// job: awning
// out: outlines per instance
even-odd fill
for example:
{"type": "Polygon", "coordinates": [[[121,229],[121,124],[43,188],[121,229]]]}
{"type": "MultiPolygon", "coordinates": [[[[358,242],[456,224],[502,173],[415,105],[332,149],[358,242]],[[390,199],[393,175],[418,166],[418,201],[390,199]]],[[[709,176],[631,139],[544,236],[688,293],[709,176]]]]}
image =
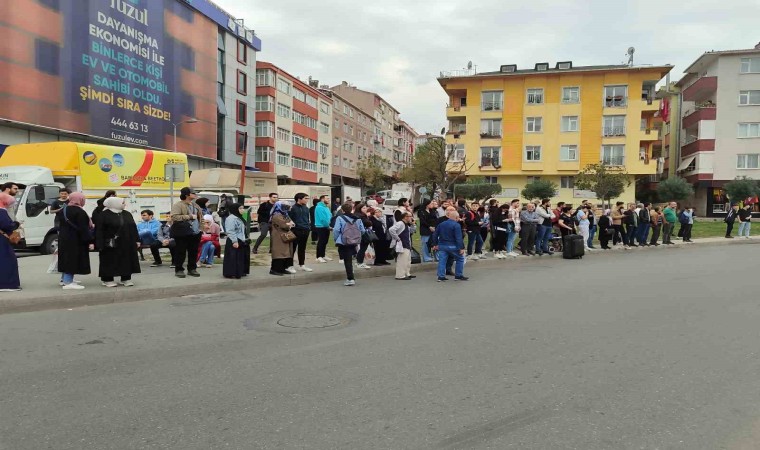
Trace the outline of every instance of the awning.
{"type": "Polygon", "coordinates": [[[695,156],[690,156],[683,160],[677,169],[677,172],[681,172],[687,169],[696,158],[696,154],[695,156]]]}

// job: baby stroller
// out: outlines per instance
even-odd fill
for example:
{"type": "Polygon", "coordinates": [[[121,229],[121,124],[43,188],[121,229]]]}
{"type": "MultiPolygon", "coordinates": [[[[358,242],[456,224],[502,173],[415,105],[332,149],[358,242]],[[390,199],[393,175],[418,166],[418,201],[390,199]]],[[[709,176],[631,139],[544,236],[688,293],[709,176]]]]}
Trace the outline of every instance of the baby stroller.
{"type": "Polygon", "coordinates": [[[550,239],[549,240],[549,250],[553,252],[562,252],[562,237],[554,231],[552,231],[552,235],[550,239]]]}

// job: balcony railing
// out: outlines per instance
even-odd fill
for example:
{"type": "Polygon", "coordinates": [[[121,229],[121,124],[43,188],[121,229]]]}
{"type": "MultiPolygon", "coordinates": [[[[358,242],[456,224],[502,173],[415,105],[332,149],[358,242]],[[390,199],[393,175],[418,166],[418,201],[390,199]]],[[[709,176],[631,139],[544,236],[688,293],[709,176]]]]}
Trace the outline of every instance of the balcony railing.
{"type": "Polygon", "coordinates": [[[608,137],[625,136],[625,126],[614,126],[612,127],[604,127],[603,132],[603,136],[608,137]]]}
{"type": "Polygon", "coordinates": [[[483,102],[482,105],[482,110],[485,111],[501,111],[503,108],[503,102],[483,102]]]}
{"type": "Polygon", "coordinates": [[[608,166],[615,167],[624,166],[625,158],[625,157],[621,155],[622,156],[617,156],[603,157],[601,161],[603,165],[608,166]]]}
{"type": "Polygon", "coordinates": [[[501,167],[500,160],[501,159],[497,156],[481,156],[481,162],[480,167],[493,167],[497,168],[501,167]]]}
{"type": "Polygon", "coordinates": [[[501,138],[501,134],[500,131],[481,131],[480,133],[480,137],[485,139],[494,138],[501,138]]]}
{"type": "Polygon", "coordinates": [[[621,96],[616,96],[612,97],[606,97],[605,100],[605,107],[623,107],[627,106],[627,97],[621,96]]]}

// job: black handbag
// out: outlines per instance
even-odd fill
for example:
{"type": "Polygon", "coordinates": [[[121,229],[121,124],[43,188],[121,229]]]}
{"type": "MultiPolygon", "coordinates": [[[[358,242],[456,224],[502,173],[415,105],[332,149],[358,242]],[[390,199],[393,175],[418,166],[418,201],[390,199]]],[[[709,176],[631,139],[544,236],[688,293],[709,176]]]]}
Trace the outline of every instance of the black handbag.
{"type": "Polygon", "coordinates": [[[189,221],[181,221],[177,222],[173,222],[170,229],[170,235],[172,238],[183,237],[189,236],[193,234],[192,226],[189,221]]]}
{"type": "Polygon", "coordinates": [[[371,229],[367,229],[363,235],[362,234],[362,239],[363,243],[370,244],[379,240],[379,239],[376,233],[371,229]]]}
{"type": "Polygon", "coordinates": [[[123,227],[123,215],[122,217],[123,212],[119,212],[119,228],[116,234],[112,237],[104,240],[104,248],[108,248],[113,249],[117,247],[119,238],[119,234],[123,227]]]}

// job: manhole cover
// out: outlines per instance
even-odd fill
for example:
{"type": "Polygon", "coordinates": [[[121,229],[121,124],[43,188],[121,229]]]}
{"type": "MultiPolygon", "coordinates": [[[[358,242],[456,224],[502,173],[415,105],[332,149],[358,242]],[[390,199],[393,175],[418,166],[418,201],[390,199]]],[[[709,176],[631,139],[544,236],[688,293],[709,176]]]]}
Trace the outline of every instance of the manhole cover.
{"type": "Polygon", "coordinates": [[[276,322],[281,326],[292,328],[325,328],[337,326],[341,324],[341,319],[334,317],[325,315],[305,314],[295,314],[297,315],[282,318],[276,322]]]}
{"type": "Polygon", "coordinates": [[[244,327],[248,330],[293,333],[339,329],[350,325],[357,320],[357,316],[351,313],[340,311],[280,311],[249,319],[244,320],[244,327]]]}

